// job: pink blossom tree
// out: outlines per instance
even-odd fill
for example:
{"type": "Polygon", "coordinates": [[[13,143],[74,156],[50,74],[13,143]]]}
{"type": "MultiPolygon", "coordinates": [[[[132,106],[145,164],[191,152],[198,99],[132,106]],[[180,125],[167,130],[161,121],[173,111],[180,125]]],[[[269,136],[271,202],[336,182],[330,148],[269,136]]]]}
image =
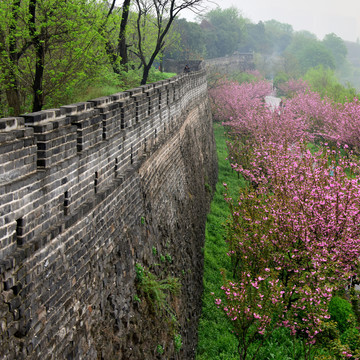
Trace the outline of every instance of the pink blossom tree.
{"type": "MultiPolygon", "coordinates": [[[[265,85],[224,83],[217,89],[213,89],[212,94],[215,114],[230,131],[229,158],[233,168],[249,182],[249,187],[241,190],[236,201],[226,197],[232,212],[228,225],[229,255],[233,265],[233,275],[224,275],[223,298],[215,299],[217,306],[223,310],[233,326],[239,341],[239,359],[247,359],[249,346],[259,334],[265,339],[275,327],[283,326],[289,328],[292,334],[304,340],[306,359],[310,359],[312,350],[329,317],[328,305],[335,291],[349,287],[359,270],[360,245],[360,186],[356,177],[360,174],[360,167],[349,146],[356,151],[359,145],[360,110],[358,101],[343,104],[337,104],[305,89],[300,88],[292,98],[287,100],[283,107],[271,112],[262,99],[268,90],[265,85]],[[331,148],[325,146],[316,153],[311,153],[307,146],[307,142],[320,139],[333,143],[331,148]],[[345,148],[346,156],[341,153],[345,148]],[[336,144],[343,145],[341,149],[336,144]]],[[[349,348],[343,345],[339,357],[344,358],[352,357],[349,348]]],[[[256,359],[257,350],[251,355],[256,359]]]]}
{"type": "Polygon", "coordinates": [[[343,158],[333,149],[313,154],[303,144],[288,146],[264,142],[258,144],[253,156],[250,169],[245,169],[240,165],[234,165],[234,169],[255,185],[242,190],[235,204],[228,198],[232,211],[232,218],[229,224],[229,255],[234,266],[233,279],[225,281],[223,288],[226,301],[222,308],[233,324],[239,340],[240,359],[246,359],[246,352],[256,332],[265,335],[276,326],[284,326],[290,329],[292,334],[304,339],[307,351],[306,355],[308,359],[317,336],[322,330],[324,322],[330,317],[327,310],[332,296],[335,291],[350,285],[350,279],[357,275],[359,268],[360,244],[360,186],[352,174],[359,173],[360,169],[351,156],[343,158]]]}

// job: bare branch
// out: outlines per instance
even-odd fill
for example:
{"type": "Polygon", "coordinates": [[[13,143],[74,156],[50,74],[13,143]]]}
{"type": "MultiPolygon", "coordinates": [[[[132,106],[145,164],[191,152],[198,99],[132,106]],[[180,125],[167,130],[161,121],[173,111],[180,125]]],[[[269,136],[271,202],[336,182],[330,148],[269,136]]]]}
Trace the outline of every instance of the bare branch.
{"type": "Polygon", "coordinates": [[[144,64],[144,70],[141,84],[145,84],[151,67],[155,59],[164,47],[165,45],[165,38],[169,31],[174,20],[181,11],[185,9],[191,9],[194,11],[199,11],[202,9],[201,5],[204,0],[136,0],[136,4],[138,9],[137,29],[138,33],[138,54],[140,54],[142,63],[144,64]],[[140,19],[148,13],[147,10],[153,10],[153,13],[156,18],[157,36],[156,43],[153,52],[148,61],[145,60],[143,45],[143,36],[142,32],[143,30],[140,25],[140,19]]]}

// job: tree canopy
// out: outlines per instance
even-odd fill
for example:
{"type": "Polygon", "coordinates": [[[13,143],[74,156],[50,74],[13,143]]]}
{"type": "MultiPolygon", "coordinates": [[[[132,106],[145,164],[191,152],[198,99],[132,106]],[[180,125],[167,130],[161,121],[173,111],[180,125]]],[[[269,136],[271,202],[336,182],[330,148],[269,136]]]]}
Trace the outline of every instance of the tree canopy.
{"type": "Polygon", "coordinates": [[[204,32],[207,52],[207,57],[211,58],[229,55],[240,49],[240,45],[245,39],[247,20],[241,16],[236,8],[232,7],[225,10],[218,8],[207,13],[201,25],[204,32]]]}
{"type": "Polygon", "coordinates": [[[0,60],[1,92],[6,94],[9,115],[18,115],[23,111],[40,111],[45,103],[47,98],[51,97],[54,101],[61,93],[69,91],[76,84],[82,81],[85,77],[90,76],[102,61],[104,46],[97,30],[102,20],[99,11],[101,11],[99,4],[94,1],[70,0],[63,2],[52,0],[43,1],[31,0],[26,2],[5,0],[0,3],[0,14],[1,18],[0,27],[0,60]]]}
{"type": "Polygon", "coordinates": [[[133,86],[146,83],[151,73],[162,64],[162,58],[172,58],[183,61],[188,60],[221,57],[231,55],[237,52],[254,52],[257,68],[267,77],[273,78],[279,71],[291,77],[303,76],[312,68],[321,66],[325,69],[335,70],[337,75],[342,75],[348,81],[357,74],[347,59],[347,44],[335,34],[327,34],[321,42],[309,31],[294,31],[291,25],[274,20],[253,23],[234,7],[226,9],[216,8],[205,13],[202,0],[124,0],[120,3],[115,0],[2,0],[0,7],[0,116],[9,116],[61,105],[77,97],[79,93],[86,93],[97,81],[117,87],[115,91],[120,91],[125,81],[133,86]],[[179,17],[184,9],[191,9],[201,15],[196,22],[190,22],[179,17]]]}

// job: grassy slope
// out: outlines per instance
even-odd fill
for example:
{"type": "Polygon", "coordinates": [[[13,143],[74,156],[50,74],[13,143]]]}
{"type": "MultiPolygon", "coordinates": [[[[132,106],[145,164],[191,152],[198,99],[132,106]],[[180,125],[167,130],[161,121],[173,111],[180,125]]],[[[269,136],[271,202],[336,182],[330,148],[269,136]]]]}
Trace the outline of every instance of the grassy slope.
{"type": "Polygon", "coordinates": [[[214,123],[214,127],[219,165],[219,178],[207,220],[206,231],[205,250],[204,283],[203,306],[199,327],[199,340],[196,360],[221,359],[238,359],[236,345],[237,347],[237,341],[230,331],[229,325],[222,312],[217,309],[214,303],[214,297],[209,293],[214,292],[215,296],[220,294],[220,288],[222,284],[222,280],[220,272],[221,268],[230,269],[230,263],[229,258],[226,254],[227,250],[227,245],[225,242],[225,230],[223,225],[229,214],[229,209],[223,197],[224,191],[223,183],[226,182],[231,189],[238,189],[240,182],[236,173],[232,171],[228,161],[226,160],[227,154],[226,142],[223,127],[214,123]]]}

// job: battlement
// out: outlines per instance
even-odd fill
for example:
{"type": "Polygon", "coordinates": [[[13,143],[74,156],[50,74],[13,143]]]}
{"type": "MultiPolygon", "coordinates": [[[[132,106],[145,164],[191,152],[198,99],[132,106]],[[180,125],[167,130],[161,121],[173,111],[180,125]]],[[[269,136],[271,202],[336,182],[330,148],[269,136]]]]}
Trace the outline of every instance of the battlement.
{"type": "Polygon", "coordinates": [[[49,240],[68,226],[69,219],[74,219],[79,211],[95,196],[103,192],[114,182],[122,181],[139,163],[156,149],[162,139],[179,127],[183,118],[183,112],[200,96],[206,96],[206,78],[204,69],[115,94],[80,103],[62,106],[58,109],[46,110],[16,118],[0,119],[0,261],[16,255],[19,249],[24,254],[18,259],[38,251],[45,239],[49,240]]]}

